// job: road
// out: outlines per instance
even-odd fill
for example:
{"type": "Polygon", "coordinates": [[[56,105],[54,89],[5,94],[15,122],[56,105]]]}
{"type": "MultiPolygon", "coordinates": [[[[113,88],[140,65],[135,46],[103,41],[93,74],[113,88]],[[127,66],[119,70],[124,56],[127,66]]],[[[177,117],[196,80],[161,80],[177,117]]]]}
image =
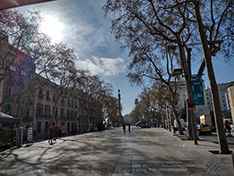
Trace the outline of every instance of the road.
{"type": "MultiPolygon", "coordinates": [[[[218,144],[218,142],[217,133],[214,133],[213,131],[212,135],[201,135],[198,137],[202,140],[207,141],[218,144]]],[[[234,136],[227,136],[227,138],[226,136],[229,147],[234,148],[234,136]]],[[[234,134],[232,131],[232,135],[234,134]]]]}
{"type": "Polygon", "coordinates": [[[49,145],[47,141],[43,141],[35,143],[31,146],[25,146],[18,149],[10,150],[0,153],[0,175],[35,175],[39,176],[56,175],[77,175],[81,176],[84,175],[89,176],[93,175],[98,176],[109,175],[113,176],[120,175],[154,175],[174,175],[182,176],[185,175],[201,175],[207,171],[207,165],[205,165],[198,160],[194,154],[189,151],[189,146],[186,148],[184,143],[178,138],[164,129],[158,128],[144,129],[133,127],[131,133],[123,133],[122,128],[117,128],[100,132],[96,132],[73,136],[64,137],[57,140],[53,145],[49,145]],[[189,158],[186,153],[192,155],[189,158]]]}

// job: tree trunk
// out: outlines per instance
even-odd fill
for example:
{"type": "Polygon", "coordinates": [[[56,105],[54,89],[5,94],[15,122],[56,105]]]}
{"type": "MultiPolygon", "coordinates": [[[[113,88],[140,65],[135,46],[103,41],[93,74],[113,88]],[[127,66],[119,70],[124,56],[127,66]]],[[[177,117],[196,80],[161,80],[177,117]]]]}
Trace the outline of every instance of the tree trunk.
{"type": "Polygon", "coordinates": [[[211,54],[208,47],[208,44],[201,17],[200,12],[200,5],[199,1],[194,0],[193,2],[195,13],[197,24],[200,36],[200,38],[203,50],[205,57],[206,66],[210,84],[211,88],[213,104],[215,120],[216,124],[217,133],[220,150],[219,152],[223,154],[225,154],[229,153],[229,150],[224,128],[219,98],[217,84],[215,78],[214,72],[211,60],[211,54]]]}
{"type": "MultiPolygon", "coordinates": [[[[191,71],[190,64],[187,63],[190,62],[191,57],[188,57],[187,62],[186,60],[185,51],[181,41],[180,36],[177,36],[179,52],[180,54],[181,66],[184,72],[185,76],[185,81],[186,89],[189,101],[190,100],[192,100],[191,86],[190,79],[191,75],[191,71]]],[[[190,132],[188,138],[191,139],[191,137],[194,141],[194,144],[198,144],[197,141],[197,133],[194,127],[196,122],[196,118],[193,113],[189,113],[191,114],[187,117],[189,123],[190,122],[191,122],[191,126],[189,127],[188,125],[188,128],[192,128],[190,129],[192,130],[188,129],[188,132],[190,132]],[[191,133],[192,131],[192,135],[191,133]]],[[[189,55],[190,55],[190,49],[188,54],[189,55]]],[[[187,103],[186,104],[187,106],[187,103]]]]}
{"type": "Polygon", "coordinates": [[[175,116],[178,126],[178,130],[181,136],[182,135],[184,134],[182,128],[180,121],[178,117],[178,112],[177,114],[176,108],[173,104],[172,106],[173,112],[175,116]]]}
{"type": "Polygon", "coordinates": [[[188,140],[192,140],[193,139],[193,135],[191,134],[193,134],[192,127],[191,117],[189,111],[189,107],[188,109],[187,102],[190,100],[188,99],[187,99],[186,103],[185,107],[186,105],[186,110],[187,124],[187,138],[188,140]]]}

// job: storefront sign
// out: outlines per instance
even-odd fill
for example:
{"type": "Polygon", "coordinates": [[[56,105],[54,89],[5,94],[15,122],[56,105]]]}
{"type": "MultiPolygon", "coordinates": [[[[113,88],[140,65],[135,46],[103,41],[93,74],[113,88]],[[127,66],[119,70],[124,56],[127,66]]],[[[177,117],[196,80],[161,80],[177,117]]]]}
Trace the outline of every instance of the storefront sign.
{"type": "Polygon", "coordinates": [[[29,127],[27,131],[27,140],[28,142],[32,142],[32,138],[33,132],[32,127],[29,127]]]}

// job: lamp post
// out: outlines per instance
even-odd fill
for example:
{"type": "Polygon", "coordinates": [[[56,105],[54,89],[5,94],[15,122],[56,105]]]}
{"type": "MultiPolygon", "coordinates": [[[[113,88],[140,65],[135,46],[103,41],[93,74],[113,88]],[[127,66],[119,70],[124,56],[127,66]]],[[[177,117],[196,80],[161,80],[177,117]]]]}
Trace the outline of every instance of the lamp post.
{"type": "Polygon", "coordinates": [[[121,113],[121,100],[120,89],[118,89],[118,96],[119,110],[119,116],[120,116],[123,123],[124,123],[124,120],[121,113]]]}

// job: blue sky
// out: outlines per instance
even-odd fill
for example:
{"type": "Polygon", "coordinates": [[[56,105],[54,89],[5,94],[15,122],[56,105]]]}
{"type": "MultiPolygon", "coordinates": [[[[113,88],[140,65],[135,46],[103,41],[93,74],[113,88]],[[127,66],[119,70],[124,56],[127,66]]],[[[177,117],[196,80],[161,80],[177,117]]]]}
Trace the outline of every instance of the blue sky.
{"type": "MultiPolygon", "coordinates": [[[[45,20],[43,23],[45,33],[51,36],[51,37],[54,42],[60,42],[65,43],[72,48],[75,49],[75,52],[78,57],[77,67],[78,67],[90,70],[92,74],[98,74],[104,81],[112,84],[114,89],[114,96],[117,96],[118,90],[120,88],[123,107],[123,115],[131,112],[134,107],[134,101],[138,96],[142,88],[134,86],[132,88],[126,77],[128,70],[128,63],[130,61],[126,52],[121,52],[118,44],[110,33],[109,31],[111,23],[109,19],[104,17],[104,13],[101,8],[104,4],[106,0],[58,0],[52,2],[33,5],[19,8],[19,10],[34,10],[39,11],[45,20]]],[[[222,57],[213,58],[213,62],[217,83],[222,83],[234,81],[234,58],[230,63],[225,63],[222,57]]],[[[199,67],[201,59],[196,59],[192,66],[192,71],[194,75],[199,67]]],[[[209,86],[207,75],[205,70],[203,78],[206,86],[209,86]]]]}
{"type": "Polygon", "coordinates": [[[134,102],[141,91],[141,87],[131,86],[131,85],[126,78],[128,71],[128,66],[129,60],[127,52],[121,52],[118,44],[110,33],[110,27],[111,23],[109,19],[104,17],[104,11],[101,9],[105,2],[105,0],[60,0],[17,8],[22,12],[26,10],[33,10],[40,11],[40,14],[44,17],[45,21],[43,24],[44,31],[51,37],[54,42],[60,42],[65,43],[70,47],[74,49],[76,54],[78,57],[77,67],[90,70],[92,74],[96,74],[107,83],[111,83],[114,91],[113,95],[118,98],[118,89],[121,89],[121,101],[123,105],[123,110],[122,114],[124,115],[131,112],[135,105],[134,102]]]}

